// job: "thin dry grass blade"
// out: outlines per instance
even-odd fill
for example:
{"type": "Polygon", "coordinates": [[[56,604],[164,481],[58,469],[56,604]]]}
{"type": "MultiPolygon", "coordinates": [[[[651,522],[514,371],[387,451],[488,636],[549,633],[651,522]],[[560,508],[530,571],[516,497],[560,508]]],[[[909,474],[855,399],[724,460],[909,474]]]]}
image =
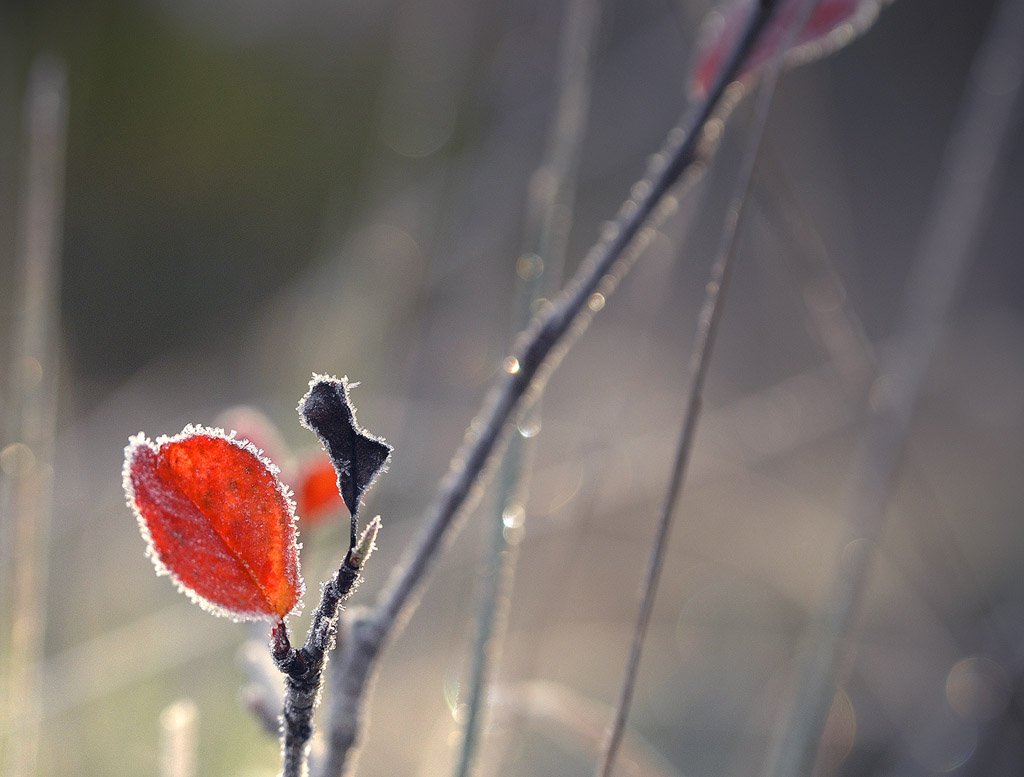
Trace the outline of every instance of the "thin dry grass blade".
{"type": "Polygon", "coordinates": [[[56,330],[66,122],[66,78],[63,63],[48,57],[39,57],[32,67],[25,105],[27,159],[19,221],[18,253],[21,276],[18,303],[18,318],[9,370],[10,394],[5,430],[7,443],[0,453],[0,523],[11,531],[9,558],[12,570],[6,676],[4,731],[8,744],[4,773],[12,777],[28,776],[35,772],[41,715],[39,666],[46,619],[45,611],[58,362],[56,330]]]}
{"type": "Polygon", "coordinates": [[[880,360],[876,397],[862,437],[859,454],[852,473],[846,520],[848,533],[839,566],[820,616],[812,626],[812,649],[801,672],[802,679],[767,772],[775,777],[809,775],[814,767],[823,726],[841,675],[850,632],[861,602],[874,546],[883,528],[886,505],[907,444],[907,438],[931,358],[943,335],[954,299],[971,258],[986,206],[994,189],[996,167],[1012,125],[1011,121],[1024,75],[1024,1],[1006,0],[999,6],[971,72],[965,94],[946,151],[905,296],[904,324],[896,343],[880,360]]]}

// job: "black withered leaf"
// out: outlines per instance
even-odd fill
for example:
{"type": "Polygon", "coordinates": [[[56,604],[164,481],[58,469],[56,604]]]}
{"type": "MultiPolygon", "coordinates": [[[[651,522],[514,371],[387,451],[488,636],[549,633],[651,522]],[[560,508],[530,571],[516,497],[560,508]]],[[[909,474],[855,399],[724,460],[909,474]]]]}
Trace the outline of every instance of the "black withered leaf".
{"type": "Polygon", "coordinates": [[[368,433],[358,425],[349,397],[349,384],[347,378],[340,379],[314,374],[309,390],[299,403],[298,409],[304,425],[316,434],[329,456],[338,475],[341,495],[351,514],[356,515],[363,495],[384,468],[393,450],[384,440],[368,433]]]}

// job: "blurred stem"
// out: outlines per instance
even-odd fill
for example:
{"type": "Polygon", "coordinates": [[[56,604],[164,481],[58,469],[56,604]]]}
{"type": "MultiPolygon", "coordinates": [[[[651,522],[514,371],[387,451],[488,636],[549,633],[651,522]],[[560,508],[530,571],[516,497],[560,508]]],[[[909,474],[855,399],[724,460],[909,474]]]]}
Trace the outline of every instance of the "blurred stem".
{"type": "MultiPolygon", "coordinates": [[[[559,742],[588,759],[599,746],[604,735],[604,722],[609,714],[610,706],[585,697],[568,687],[548,681],[528,681],[509,685],[498,685],[495,689],[495,702],[496,714],[502,722],[509,722],[514,718],[526,718],[549,740],[559,742]]],[[[649,777],[683,777],[654,745],[632,731],[625,737],[622,747],[623,755],[635,768],[634,773],[649,777]]]]}
{"type": "Polygon", "coordinates": [[[0,525],[14,532],[5,556],[13,568],[7,661],[6,709],[3,725],[8,740],[4,774],[13,777],[35,774],[41,714],[38,671],[45,628],[48,545],[51,510],[58,360],[56,331],[60,245],[62,229],[63,185],[67,106],[64,63],[49,56],[39,56],[32,65],[25,103],[27,161],[18,228],[18,250],[21,275],[18,316],[9,371],[11,386],[5,432],[9,441],[0,453],[0,525]]]}
{"type": "MultiPolygon", "coordinates": [[[[782,243],[795,249],[785,251],[783,258],[799,290],[808,330],[820,344],[841,381],[840,389],[851,407],[862,407],[870,384],[878,375],[878,350],[867,336],[863,322],[850,303],[846,288],[812,219],[801,207],[784,170],[778,165],[766,165],[769,155],[762,153],[758,176],[771,187],[757,187],[757,205],[774,226],[783,230],[782,243]]],[[[964,599],[972,597],[992,613],[999,609],[958,542],[952,515],[923,468],[917,463],[919,448],[911,438],[907,441],[902,468],[909,485],[915,489],[922,503],[913,513],[919,525],[914,529],[915,551],[929,569],[945,569],[950,582],[964,599]]],[[[989,618],[982,623],[992,643],[1006,654],[1013,654],[1015,638],[989,618]]],[[[935,592],[919,589],[917,593],[938,611],[940,605],[933,600],[935,592]]],[[[970,652],[974,637],[962,649],[970,652]]]]}
{"type": "Polygon", "coordinates": [[[880,359],[879,378],[851,479],[841,560],[824,606],[809,635],[811,650],[768,771],[774,777],[809,776],[816,760],[820,738],[839,679],[850,630],[860,605],[874,545],[882,531],[886,506],[932,355],[943,336],[953,300],[971,258],[981,222],[994,188],[996,165],[1012,125],[1013,106],[1018,101],[1024,69],[1024,1],[1003,0],[996,11],[970,73],[967,86],[942,162],[933,199],[915,255],[905,297],[904,322],[894,347],[880,359]]]}
{"type": "Polygon", "coordinates": [[[687,174],[694,173],[710,147],[704,136],[740,66],[757,43],[776,2],[760,0],[724,64],[714,85],[670,132],[664,147],[653,159],[648,175],[634,187],[631,195],[560,295],[542,310],[521,335],[453,460],[422,520],[422,528],[379,596],[372,615],[353,620],[351,636],[338,657],[339,668],[322,775],[341,775],[358,737],[363,699],[386,639],[395,634],[411,613],[428,572],[437,559],[459,514],[478,489],[507,425],[528,393],[535,400],[550,373],[631,265],[650,236],[650,224],[675,204],[668,191],[687,174]]]}
{"type": "MultiPolygon", "coordinates": [[[[515,333],[529,326],[534,304],[546,288],[555,287],[561,279],[575,193],[575,183],[586,124],[592,80],[593,52],[601,12],[597,0],[568,0],[563,31],[557,80],[557,103],[544,160],[532,177],[526,212],[525,250],[515,264],[518,282],[513,323],[515,333]]],[[[483,572],[468,686],[467,711],[461,748],[454,777],[466,777],[473,771],[485,722],[485,696],[499,654],[509,607],[506,599],[515,571],[518,541],[509,542],[509,532],[520,534],[523,530],[528,489],[528,463],[533,446],[531,441],[540,425],[540,407],[536,402],[523,411],[519,424],[521,434],[512,433],[501,463],[497,501],[483,572]]]]}
{"type": "Polygon", "coordinates": [[[850,303],[845,284],[836,269],[812,217],[802,209],[793,190],[786,169],[769,153],[763,153],[759,168],[759,185],[755,190],[755,203],[770,224],[783,231],[782,242],[791,249],[782,251],[782,259],[797,288],[807,331],[815,339],[838,374],[846,397],[851,404],[861,404],[871,382],[877,375],[877,356],[859,315],[850,303]]]}
{"type": "Polygon", "coordinates": [[[672,521],[685,481],[697,426],[701,415],[703,391],[738,247],[738,242],[747,208],[748,197],[785,50],[803,27],[815,4],[814,0],[802,0],[795,22],[766,71],[754,110],[749,140],[741,161],[732,199],[724,223],[719,253],[712,265],[689,364],[690,383],[687,393],[681,432],[643,583],[640,603],[618,698],[595,772],[596,777],[610,777],[623,739],[658,585],[667,550],[672,521]]]}
{"type": "Polygon", "coordinates": [[[196,777],[196,758],[198,734],[198,709],[191,699],[184,699],[173,703],[164,709],[160,717],[161,734],[160,749],[160,777],[196,777]]]}
{"type": "Polygon", "coordinates": [[[559,297],[543,308],[520,337],[476,419],[470,424],[467,438],[455,456],[432,505],[427,509],[423,526],[403,564],[396,568],[378,599],[378,616],[386,631],[406,617],[414,606],[415,596],[455,520],[486,467],[508,421],[528,393],[536,394],[570,344],[567,340],[581,333],[595,309],[593,293],[611,294],[643,244],[643,230],[675,183],[703,159],[701,146],[706,126],[713,118],[741,64],[756,43],[775,3],[770,0],[762,0],[755,9],[713,87],[681,124],[672,130],[662,151],[655,155],[649,175],[633,188],[635,196],[624,204],[615,221],[608,226],[559,297]]]}

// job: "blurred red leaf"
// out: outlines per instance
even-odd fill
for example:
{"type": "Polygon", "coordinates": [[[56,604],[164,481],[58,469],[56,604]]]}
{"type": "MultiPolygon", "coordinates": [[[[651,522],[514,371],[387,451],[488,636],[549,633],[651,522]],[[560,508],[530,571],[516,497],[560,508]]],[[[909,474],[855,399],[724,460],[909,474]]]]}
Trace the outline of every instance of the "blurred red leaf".
{"type": "MultiPolygon", "coordinates": [[[[785,53],[785,62],[795,64],[822,57],[843,46],[872,23],[883,0],[817,0],[807,22],[785,53]]],[[[754,0],[734,0],[721,11],[713,11],[706,26],[704,38],[699,48],[691,86],[694,93],[702,95],[707,92],[736,43],[753,8],[754,0]]],[[[782,0],[759,42],[741,69],[739,80],[748,80],[759,72],[789,39],[798,17],[804,9],[804,0],[782,0]]]]}
{"type": "Polygon", "coordinates": [[[188,426],[176,438],[161,437],[154,443],[141,434],[131,439],[126,449],[124,484],[130,506],[136,513],[152,559],[159,574],[170,574],[182,591],[217,614],[240,619],[283,619],[297,605],[303,589],[299,568],[293,506],[287,490],[278,479],[276,467],[260,456],[251,444],[225,435],[221,430],[188,426]]]}
{"type": "Polygon", "coordinates": [[[262,455],[274,463],[281,471],[281,479],[287,483],[291,482],[288,476],[294,464],[294,456],[274,422],[259,409],[246,405],[238,405],[229,408],[218,415],[215,421],[217,427],[235,432],[237,438],[251,443],[262,452],[262,455]]]}
{"type": "Polygon", "coordinates": [[[302,524],[311,526],[318,523],[325,517],[341,509],[344,505],[337,483],[337,474],[329,458],[322,451],[318,451],[300,464],[296,485],[296,493],[297,513],[302,524]]]}

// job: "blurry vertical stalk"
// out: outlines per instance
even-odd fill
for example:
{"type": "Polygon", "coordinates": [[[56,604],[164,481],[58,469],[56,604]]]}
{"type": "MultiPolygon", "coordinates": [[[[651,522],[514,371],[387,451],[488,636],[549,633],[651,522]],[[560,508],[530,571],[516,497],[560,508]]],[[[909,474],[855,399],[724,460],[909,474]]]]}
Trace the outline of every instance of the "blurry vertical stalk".
{"type": "Polygon", "coordinates": [[[196,760],[198,717],[198,710],[194,702],[185,698],[173,703],[164,709],[160,716],[160,777],[193,777],[196,773],[196,760]]]}
{"type": "Polygon", "coordinates": [[[809,214],[803,211],[792,189],[786,170],[769,154],[764,154],[760,164],[759,185],[755,190],[756,205],[767,221],[781,232],[781,238],[790,249],[783,251],[783,261],[796,286],[801,299],[806,329],[817,342],[838,374],[848,401],[860,403],[877,372],[877,356],[859,315],[852,307],[844,282],[837,271],[822,238],[809,214]]]}
{"type": "Polygon", "coordinates": [[[846,517],[846,535],[832,588],[808,635],[809,648],[792,705],[767,772],[774,777],[809,775],[814,766],[825,721],[840,678],[850,630],[860,606],[874,545],[882,531],[886,506],[932,355],[943,336],[954,297],[976,246],[979,228],[994,189],[996,167],[1011,129],[1014,105],[1018,101],[1024,69],[1024,0],[1004,0],[998,6],[968,78],[967,87],[946,148],[931,205],[913,261],[905,298],[904,322],[895,344],[881,359],[872,405],[851,476],[846,517]]]}
{"type": "Polygon", "coordinates": [[[9,537],[4,554],[11,567],[9,616],[3,620],[9,630],[6,654],[3,731],[6,741],[5,776],[18,777],[35,773],[40,721],[38,669],[45,626],[48,536],[50,521],[58,359],[56,346],[59,252],[61,235],[66,117],[66,78],[62,62],[41,55],[32,66],[25,102],[26,164],[18,224],[18,263],[20,270],[17,316],[8,374],[10,399],[5,420],[5,446],[0,453],[0,523],[9,537]]]}
{"type": "MultiPolygon", "coordinates": [[[[494,705],[497,714],[509,724],[522,719],[528,719],[545,738],[587,758],[599,747],[604,734],[607,706],[579,694],[569,687],[551,681],[526,681],[494,688],[494,705]]],[[[647,777],[683,777],[658,748],[632,731],[622,746],[623,757],[629,760],[632,774],[647,777]]]]}
{"type": "Polygon", "coordinates": [[[527,393],[539,392],[559,362],[634,263],[651,237],[653,225],[677,205],[672,187],[686,187],[700,172],[708,147],[707,138],[715,136],[728,88],[764,33],[775,0],[760,0],[723,62],[710,88],[684,114],[680,123],[670,131],[661,150],[651,158],[646,175],[633,188],[612,222],[607,224],[563,290],[546,305],[539,308],[527,329],[519,336],[483,402],[422,517],[421,528],[378,595],[374,607],[351,617],[349,634],[339,645],[332,704],[329,714],[325,757],[318,772],[327,775],[342,775],[360,734],[362,709],[381,652],[417,605],[417,595],[454,529],[457,518],[486,478],[491,455],[503,440],[506,424],[523,405],[527,393]]]}
{"type": "MultiPolygon", "coordinates": [[[[532,177],[526,211],[524,250],[515,265],[518,284],[514,304],[513,326],[516,333],[526,328],[541,294],[560,287],[573,206],[580,151],[586,126],[592,79],[593,52],[600,16],[599,0],[568,0],[561,41],[556,91],[557,102],[544,159],[532,177]]],[[[497,660],[507,616],[507,592],[514,574],[518,542],[524,528],[530,442],[540,428],[540,407],[535,403],[526,406],[508,443],[498,474],[497,513],[490,522],[491,534],[482,569],[481,593],[467,691],[468,696],[462,743],[455,771],[456,777],[467,777],[473,770],[485,724],[486,695],[494,664],[497,660]]]]}
{"type": "MultiPolygon", "coordinates": [[[[623,678],[613,715],[595,771],[596,777],[611,777],[625,731],[657,589],[667,550],[672,521],[685,481],[694,439],[703,404],[703,390],[711,359],[747,208],[748,196],[783,59],[782,55],[803,28],[815,5],[815,0],[802,0],[792,26],[764,74],[753,112],[749,139],[741,160],[732,198],[724,222],[719,252],[711,268],[688,369],[689,381],[680,436],[641,591],[641,598],[623,678]]],[[[768,3],[767,12],[771,14],[772,6],[768,3]]]]}

